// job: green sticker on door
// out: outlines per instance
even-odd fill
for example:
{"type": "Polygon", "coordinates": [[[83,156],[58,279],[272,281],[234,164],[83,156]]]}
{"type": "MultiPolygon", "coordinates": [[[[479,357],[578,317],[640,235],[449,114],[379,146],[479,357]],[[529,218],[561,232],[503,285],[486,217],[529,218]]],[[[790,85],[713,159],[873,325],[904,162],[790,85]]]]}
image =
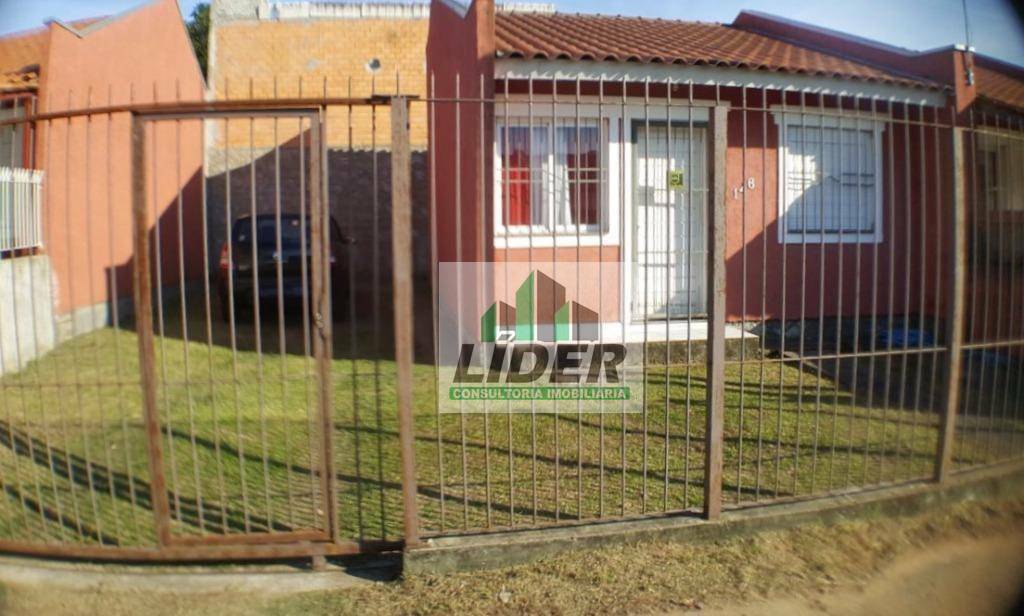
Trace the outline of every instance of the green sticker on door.
{"type": "Polygon", "coordinates": [[[668,186],[669,190],[682,189],[684,188],[684,172],[681,170],[668,170],[668,186]]]}

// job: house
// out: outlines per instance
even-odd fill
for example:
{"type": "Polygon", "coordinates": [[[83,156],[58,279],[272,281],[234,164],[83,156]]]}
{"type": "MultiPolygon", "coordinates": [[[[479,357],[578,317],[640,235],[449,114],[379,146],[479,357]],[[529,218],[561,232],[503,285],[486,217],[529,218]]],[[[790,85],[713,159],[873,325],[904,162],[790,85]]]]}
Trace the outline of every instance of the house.
{"type": "MultiPolygon", "coordinates": [[[[175,0],[152,0],[118,15],[68,22],[54,20],[37,29],[0,37],[0,120],[55,113],[54,118],[1,126],[0,187],[5,198],[0,218],[0,372],[15,369],[64,340],[110,323],[120,303],[122,317],[131,310],[132,218],[130,148],[131,114],[121,111],[61,118],[62,113],[89,108],[114,108],[158,102],[203,100],[205,85],[175,0]]],[[[165,216],[181,196],[194,200],[202,163],[201,136],[199,124],[182,123],[178,136],[174,127],[164,126],[154,130],[165,137],[153,152],[164,162],[154,165],[154,217],[165,216]],[[178,167],[167,162],[175,159],[174,142],[180,136],[178,167]]]]}
{"type": "MultiPolygon", "coordinates": [[[[436,213],[437,261],[604,263],[600,280],[621,294],[616,310],[605,314],[607,336],[636,340],[699,338],[710,305],[708,252],[718,203],[722,209],[727,337],[771,323],[824,325],[867,315],[884,315],[889,323],[910,319],[929,330],[946,305],[953,158],[951,126],[974,127],[965,144],[970,180],[986,207],[971,209],[974,251],[987,240],[1007,256],[1024,212],[1021,146],[1024,70],[954,46],[918,53],[761,13],[742,12],[730,25],[625,17],[496,10],[492,0],[433,0],[427,48],[427,76],[431,86],[431,177],[436,213]]],[[[1017,275],[1010,266],[976,272],[971,293],[985,296],[1017,275]]],[[[987,308],[1005,320],[1017,298],[1009,290],[987,308]]],[[[581,302],[595,306],[597,290],[582,288],[581,302]]],[[[985,320],[979,307],[973,321],[985,320]]]]}

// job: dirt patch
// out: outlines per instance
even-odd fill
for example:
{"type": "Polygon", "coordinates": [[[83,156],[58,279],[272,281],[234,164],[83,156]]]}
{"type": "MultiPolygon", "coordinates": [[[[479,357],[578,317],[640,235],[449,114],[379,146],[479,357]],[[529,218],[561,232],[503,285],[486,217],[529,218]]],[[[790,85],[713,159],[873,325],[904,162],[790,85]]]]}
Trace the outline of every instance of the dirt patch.
{"type": "Polygon", "coordinates": [[[533,564],[484,572],[410,577],[395,583],[370,583],[354,588],[290,595],[223,592],[197,595],[184,588],[157,592],[66,591],[51,585],[30,587],[10,585],[6,614],[170,614],[196,612],[227,614],[297,614],[320,613],[399,614],[415,613],[520,614],[665,613],[701,608],[719,613],[901,613],[932,612],[935,605],[940,613],[1002,613],[1014,598],[1014,580],[1024,575],[1024,499],[997,503],[968,503],[914,517],[861,519],[831,526],[815,525],[704,544],[649,542],[570,553],[533,564]]]}
{"type": "Polygon", "coordinates": [[[783,616],[821,614],[840,616],[866,614],[918,614],[936,616],[969,614],[979,616],[1021,613],[1024,604],[1024,534],[998,536],[979,540],[962,540],[946,542],[904,554],[865,583],[856,585],[842,584],[835,589],[822,590],[748,604],[735,604],[705,611],[710,616],[753,614],[768,616],[783,616]]]}

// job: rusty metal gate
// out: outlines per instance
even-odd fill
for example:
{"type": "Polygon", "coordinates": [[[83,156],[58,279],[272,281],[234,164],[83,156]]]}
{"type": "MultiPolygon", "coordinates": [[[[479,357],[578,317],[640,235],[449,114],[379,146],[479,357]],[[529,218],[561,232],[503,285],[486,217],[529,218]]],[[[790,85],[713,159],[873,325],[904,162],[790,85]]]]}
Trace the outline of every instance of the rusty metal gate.
{"type": "Polygon", "coordinates": [[[37,221],[43,238],[4,259],[33,268],[14,273],[14,283],[46,287],[41,271],[62,286],[15,306],[16,334],[35,339],[15,349],[18,361],[4,375],[2,545],[14,551],[82,557],[175,560],[340,555],[400,547],[405,537],[402,497],[415,494],[408,415],[400,422],[396,410],[409,414],[412,353],[410,167],[408,99],[402,97],[330,98],[113,105],[29,116],[12,125],[41,146],[46,201],[37,221]],[[360,158],[352,144],[352,127],[363,115],[372,118],[372,148],[360,158]],[[378,117],[389,126],[378,145],[378,117]]]}

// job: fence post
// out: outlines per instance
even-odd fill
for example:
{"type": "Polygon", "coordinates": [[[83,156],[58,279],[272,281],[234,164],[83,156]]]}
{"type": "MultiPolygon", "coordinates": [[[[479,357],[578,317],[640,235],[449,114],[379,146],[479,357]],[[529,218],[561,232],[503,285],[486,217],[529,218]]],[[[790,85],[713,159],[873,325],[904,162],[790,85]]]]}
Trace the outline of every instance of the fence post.
{"type": "Polygon", "coordinates": [[[712,520],[720,516],[722,503],[723,436],[724,406],[724,382],[725,274],[726,182],[725,178],[727,137],[727,106],[717,106],[711,109],[711,124],[713,148],[711,166],[712,193],[710,200],[712,212],[708,235],[708,277],[707,286],[710,297],[706,357],[707,382],[706,390],[705,482],[704,491],[704,518],[712,520]]]}
{"type": "Polygon", "coordinates": [[[146,121],[133,115],[131,121],[131,164],[133,217],[134,225],[133,285],[144,423],[146,432],[151,496],[158,545],[165,546],[171,542],[170,521],[170,509],[164,473],[159,416],[157,404],[152,315],[151,274],[149,243],[149,217],[146,204],[145,131],[146,121]]]}
{"type": "Polygon", "coordinates": [[[947,341],[946,370],[946,387],[935,469],[935,481],[942,482],[947,479],[951,471],[956,418],[961,392],[961,369],[964,328],[964,311],[966,284],[965,276],[967,255],[965,157],[964,149],[963,128],[953,126],[952,130],[952,210],[950,218],[950,293],[946,318],[947,341]]]}
{"type": "Polygon", "coordinates": [[[335,543],[340,542],[339,527],[337,517],[337,490],[334,469],[332,399],[333,317],[330,276],[330,216],[326,201],[326,150],[324,144],[325,109],[321,107],[310,119],[309,187],[311,254],[311,287],[313,314],[316,331],[312,336],[313,350],[319,382],[319,401],[321,453],[321,489],[324,500],[324,522],[326,531],[335,543]]]}
{"type": "Polygon", "coordinates": [[[397,96],[391,99],[390,111],[391,117],[392,246],[392,272],[397,398],[405,544],[407,548],[419,542],[412,402],[413,322],[412,291],[412,230],[410,189],[411,179],[408,108],[409,103],[407,97],[397,96]]]}

